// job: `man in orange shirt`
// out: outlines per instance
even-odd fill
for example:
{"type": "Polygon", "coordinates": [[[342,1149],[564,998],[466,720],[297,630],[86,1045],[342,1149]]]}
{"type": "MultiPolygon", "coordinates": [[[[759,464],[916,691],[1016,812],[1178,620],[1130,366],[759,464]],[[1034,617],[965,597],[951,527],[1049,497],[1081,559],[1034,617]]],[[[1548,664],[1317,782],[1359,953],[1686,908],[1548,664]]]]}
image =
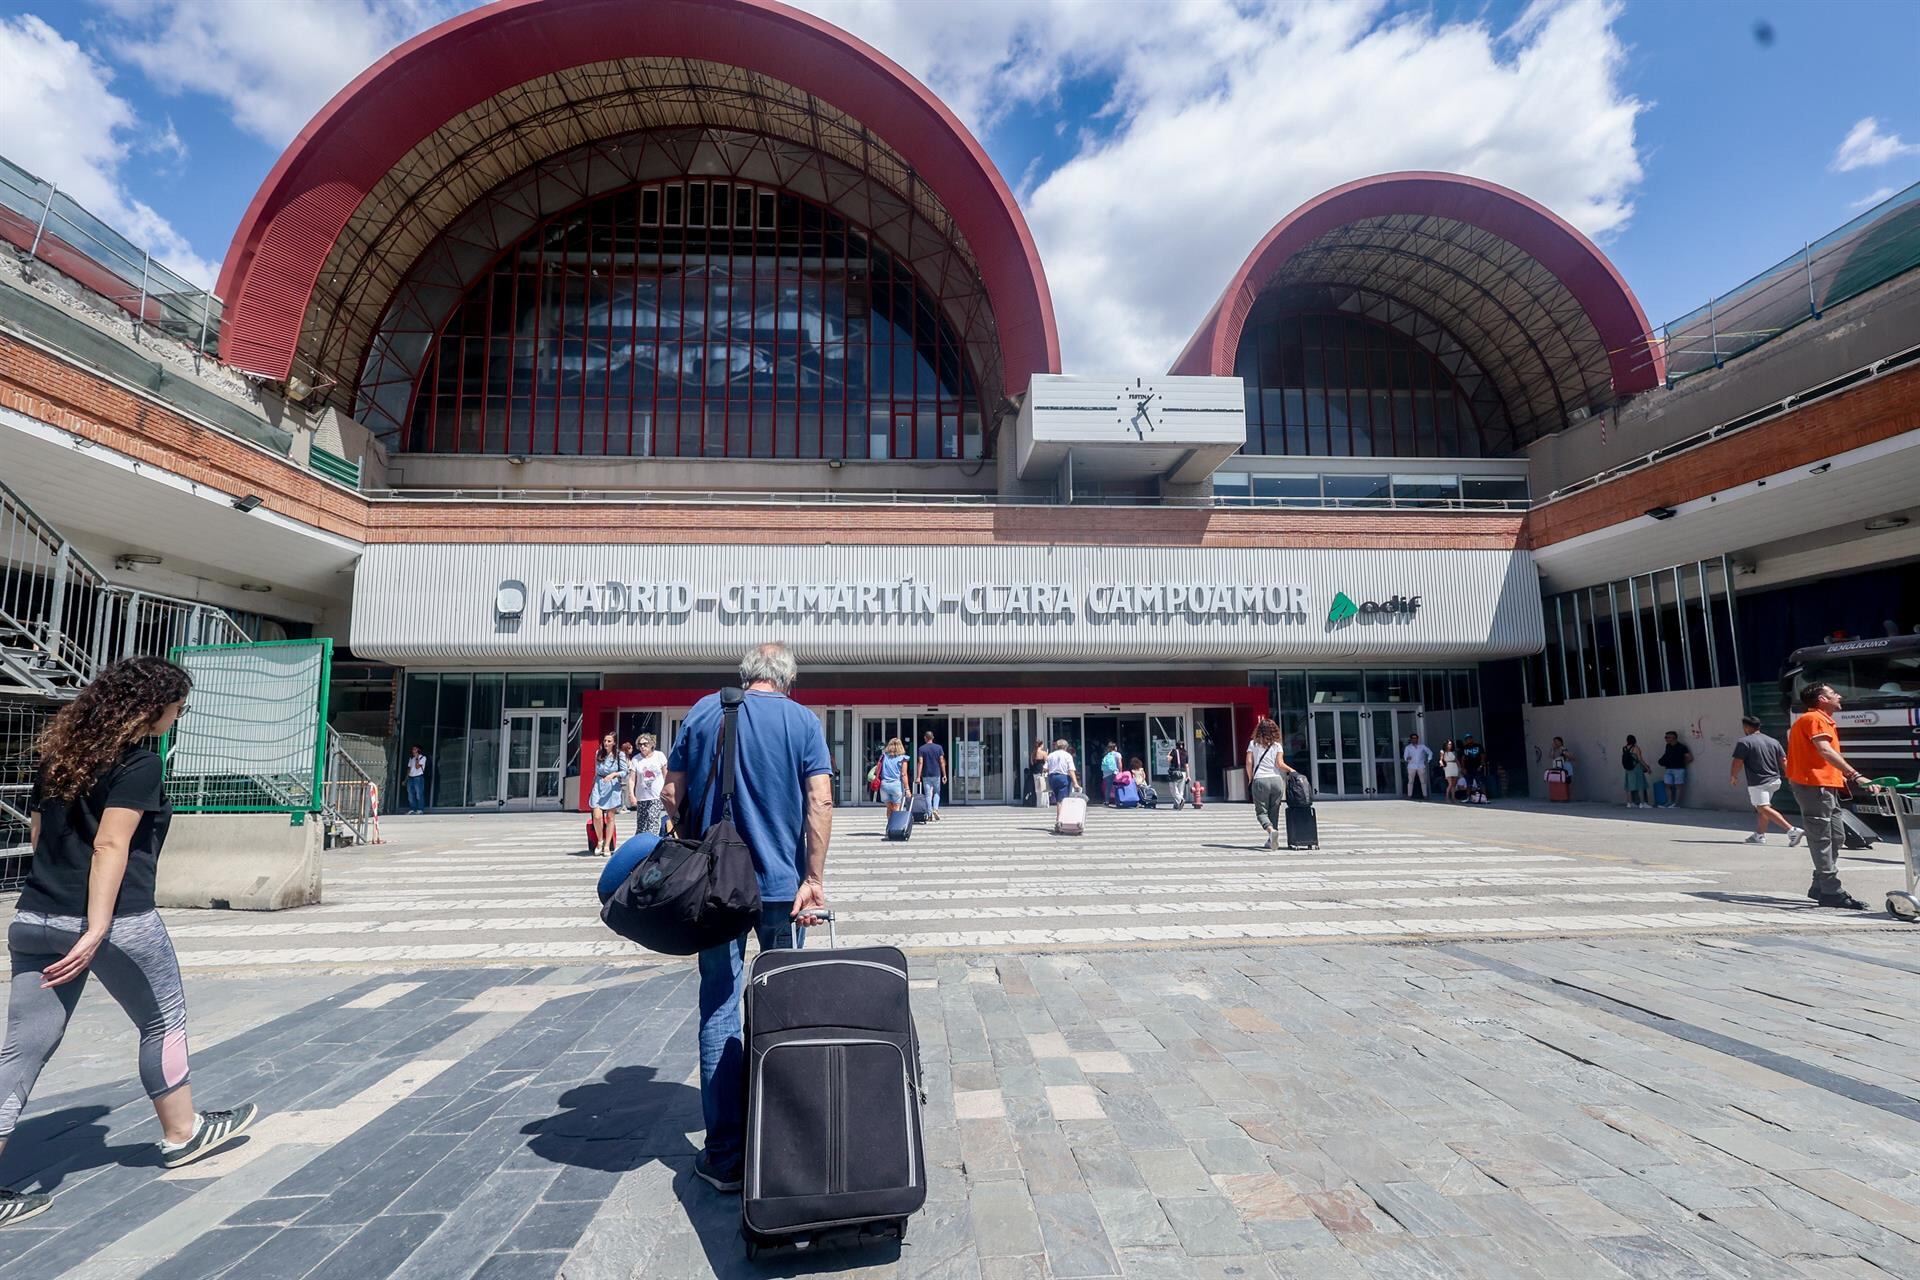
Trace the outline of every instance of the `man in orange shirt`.
{"type": "Polygon", "coordinates": [[[1813,881],[1807,893],[1819,906],[1858,910],[1866,906],[1843,890],[1836,868],[1842,845],[1841,800],[1849,785],[1865,777],[1847,762],[1839,749],[1837,729],[1833,716],[1841,707],[1841,697],[1828,683],[1810,685],[1800,694],[1804,713],[1794,721],[1789,735],[1786,776],[1802,812],[1813,869],[1813,881]]]}

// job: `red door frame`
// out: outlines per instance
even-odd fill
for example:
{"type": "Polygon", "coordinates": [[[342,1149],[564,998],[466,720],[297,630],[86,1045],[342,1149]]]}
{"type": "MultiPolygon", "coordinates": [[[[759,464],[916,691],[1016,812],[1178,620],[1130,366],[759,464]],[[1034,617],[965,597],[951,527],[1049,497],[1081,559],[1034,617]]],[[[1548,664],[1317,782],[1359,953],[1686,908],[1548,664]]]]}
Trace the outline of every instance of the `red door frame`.
{"type": "MultiPolygon", "coordinates": [[[[1233,714],[1234,742],[1250,737],[1255,723],[1271,709],[1266,688],[1248,685],[1094,686],[984,686],[944,689],[915,686],[882,686],[830,689],[802,688],[794,700],[811,707],[937,707],[943,712],[962,708],[1067,705],[1098,707],[1149,704],[1179,704],[1189,706],[1227,706],[1233,714]]],[[[592,783],[594,753],[603,734],[615,731],[619,711],[688,707],[713,691],[706,687],[583,690],[579,807],[584,811],[592,783]]]]}

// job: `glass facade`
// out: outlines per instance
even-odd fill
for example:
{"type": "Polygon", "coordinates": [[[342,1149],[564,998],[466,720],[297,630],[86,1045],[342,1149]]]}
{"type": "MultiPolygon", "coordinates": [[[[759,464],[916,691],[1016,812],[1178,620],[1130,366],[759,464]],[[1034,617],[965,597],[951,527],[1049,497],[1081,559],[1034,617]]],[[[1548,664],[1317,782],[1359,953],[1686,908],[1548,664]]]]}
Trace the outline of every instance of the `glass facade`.
{"type": "MultiPolygon", "coordinates": [[[[1426,740],[1436,749],[1448,739],[1484,733],[1476,668],[1372,668],[1368,669],[1272,669],[1249,672],[1249,684],[1268,690],[1270,713],[1281,727],[1284,756],[1303,769],[1318,756],[1310,739],[1312,712],[1344,706],[1421,706],[1426,740]]],[[[1391,718],[1380,718],[1377,725],[1384,729],[1395,724],[1391,718]]],[[[1385,758],[1397,767],[1397,746],[1385,758]]]]}
{"type": "Polygon", "coordinates": [[[578,745],[571,731],[580,718],[583,692],[600,687],[600,675],[583,673],[410,672],[405,675],[399,737],[390,756],[395,764],[384,809],[403,808],[404,788],[399,769],[411,746],[418,743],[429,757],[428,802],[434,808],[474,807],[527,799],[539,791],[532,770],[564,776],[576,767],[571,754],[527,762],[511,768],[505,741],[516,723],[530,720],[537,713],[550,712],[568,754],[578,745]]]}
{"type": "Polygon", "coordinates": [[[405,450],[468,454],[733,458],[932,459],[982,456],[981,404],[974,371],[938,297],[862,229],[824,206],[790,192],[737,182],[684,179],[625,188],[547,220],[510,248],[467,295],[434,343],[409,410],[405,450]]]}
{"type": "Polygon", "coordinates": [[[1439,356],[1385,323],[1348,313],[1299,311],[1259,305],[1243,332],[1234,371],[1245,380],[1247,415],[1246,454],[1384,457],[1492,457],[1470,396],[1439,356]]]}
{"type": "Polygon", "coordinates": [[[1742,683],[1732,563],[1724,556],[1545,597],[1543,602],[1546,646],[1525,664],[1527,700],[1532,705],[1558,705],[1570,699],[1681,691],[1738,685],[1742,683]]]}

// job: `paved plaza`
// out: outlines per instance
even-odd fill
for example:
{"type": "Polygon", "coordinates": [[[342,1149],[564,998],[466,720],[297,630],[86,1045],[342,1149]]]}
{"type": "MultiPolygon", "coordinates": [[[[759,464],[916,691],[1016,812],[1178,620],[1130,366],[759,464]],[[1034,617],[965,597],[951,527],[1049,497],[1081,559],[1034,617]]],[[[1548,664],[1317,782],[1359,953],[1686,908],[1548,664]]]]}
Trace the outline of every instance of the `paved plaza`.
{"type": "MultiPolygon", "coordinates": [[[[55,1192],[51,1213],[0,1235],[0,1280],[163,1278],[694,1277],[842,1273],[881,1277],[1920,1277],[1920,1071],[1914,939],[1879,916],[1819,911],[1804,901],[1804,851],[1746,844],[1731,817],[1386,804],[1322,807],[1323,849],[1265,854],[1244,805],[1181,813],[1095,813],[1083,840],[1054,839],[1034,810],[961,811],[902,846],[883,843],[873,811],[842,812],[828,878],[846,943],[888,940],[909,948],[927,1072],[928,1205],[902,1244],[746,1261],[736,1236],[738,1204],[691,1177],[699,1121],[691,966],[638,953],[598,926],[575,818],[466,816],[389,821],[387,846],[330,855],[326,905],[269,917],[171,911],[193,1008],[195,1096],[208,1107],[252,1097],[268,1112],[244,1144],[200,1164],[164,1173],[153,1156],[154,1118],[132,1075],[132,1036],[110,1001],[91,993],[1,1163],[0,1183],[55,1192]]],[[[1884,844],[1843,865],[1849,888],[1872,902],[1900,876],[1884,844]]]]}

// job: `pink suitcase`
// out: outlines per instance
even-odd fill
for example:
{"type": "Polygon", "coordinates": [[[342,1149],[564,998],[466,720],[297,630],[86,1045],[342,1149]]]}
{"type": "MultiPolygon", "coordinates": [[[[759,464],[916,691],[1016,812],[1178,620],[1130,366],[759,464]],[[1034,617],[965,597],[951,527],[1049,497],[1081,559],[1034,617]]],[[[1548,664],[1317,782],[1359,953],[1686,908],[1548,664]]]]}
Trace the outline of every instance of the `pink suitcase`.
{"type": "Polygon", "coordinates": [[[1084,794],[1075,794],[1062,799],[1056,809],[1055,834],[1078,836],[1083,834],[1087,807],[1087,800],[1084,794]]]}

